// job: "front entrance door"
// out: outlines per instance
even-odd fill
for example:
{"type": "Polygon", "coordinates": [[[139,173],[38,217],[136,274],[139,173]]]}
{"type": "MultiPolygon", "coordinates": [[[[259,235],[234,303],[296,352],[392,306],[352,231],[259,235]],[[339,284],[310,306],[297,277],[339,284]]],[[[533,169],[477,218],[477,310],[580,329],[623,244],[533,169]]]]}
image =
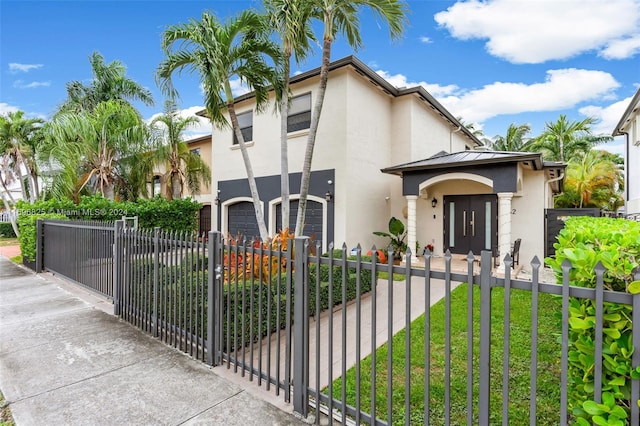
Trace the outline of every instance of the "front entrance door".
{"type": "Polygon", "coordinates": [[[497,196],[492,194],[484,195],[457,195],[444,197],[444,234],[445,250],[449,249],[452,253],[467,254],[470,250],[475,255],[479,255],[482,250],[493,250],[497,245],[497,196]]]}

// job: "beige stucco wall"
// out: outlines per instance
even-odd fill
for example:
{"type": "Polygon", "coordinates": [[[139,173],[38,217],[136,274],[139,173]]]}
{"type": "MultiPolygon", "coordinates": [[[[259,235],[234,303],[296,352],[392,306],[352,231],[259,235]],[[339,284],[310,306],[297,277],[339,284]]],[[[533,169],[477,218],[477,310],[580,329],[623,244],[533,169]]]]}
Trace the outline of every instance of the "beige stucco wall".
{"type": "Polygon", "coordinates": [[[539,260],[543,263],[544,255],[544,209],[549,206],[545,200],[545,176],[543,172],[526,169],[522,168],[523,186],[521,194],[514,196],[512,200],[512,219],[511,224],[512,238],[512,242],[518,238],[522,239],[520,251],[520,264],[525,265],[529,265],[534,256],[538,256],[539,260]]]}

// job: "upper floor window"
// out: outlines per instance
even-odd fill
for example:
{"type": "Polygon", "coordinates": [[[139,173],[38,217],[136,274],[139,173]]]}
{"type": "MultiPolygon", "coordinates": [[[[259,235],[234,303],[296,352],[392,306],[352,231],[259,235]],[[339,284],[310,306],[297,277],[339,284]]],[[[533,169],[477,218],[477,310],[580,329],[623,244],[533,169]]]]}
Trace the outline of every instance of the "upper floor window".
{"type": "MultiPolygon", "coordinates": [[[[243,136],[244,142],[248,142],[253,140],[253,111],[249,111],[244,113],[238,114],[237,117],[240,129],[243,136]]],[[[234,146],[238,144],[238,141],[234,134],[233,142],[234,146]]]]}
{"type": "Polygon", "coordinates": [[[201,148],[198,147],[198,148],[191,149],[190,152],[192,154],[199,156],[201,155],[201,148]]]}
{"type": "Polygon", "coordinates": [[[307,129],[310,127],[311,119],[311,93],[305,94],[292,98],[288,113],[287,124],[287,131],[290,132],[307,129]]]}

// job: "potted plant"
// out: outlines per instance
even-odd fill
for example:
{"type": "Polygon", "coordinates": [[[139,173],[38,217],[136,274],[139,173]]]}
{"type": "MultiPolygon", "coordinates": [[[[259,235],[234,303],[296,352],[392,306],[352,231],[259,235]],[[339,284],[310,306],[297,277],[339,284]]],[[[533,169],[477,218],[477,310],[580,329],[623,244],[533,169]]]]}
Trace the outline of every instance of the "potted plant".
{"type": "Polygon", "coordinates": [[[388,227],[388,232],[375,231],[373,234],[379,236],[386,237],[390,239],[388,246],[392,249],[394,263],[398,263],[401,261],[403,253],[407,250],[407,245],[405,239],[407,235],[404,224],[400,220],[395,217],[392,217],[389,222],[388,227]]]}

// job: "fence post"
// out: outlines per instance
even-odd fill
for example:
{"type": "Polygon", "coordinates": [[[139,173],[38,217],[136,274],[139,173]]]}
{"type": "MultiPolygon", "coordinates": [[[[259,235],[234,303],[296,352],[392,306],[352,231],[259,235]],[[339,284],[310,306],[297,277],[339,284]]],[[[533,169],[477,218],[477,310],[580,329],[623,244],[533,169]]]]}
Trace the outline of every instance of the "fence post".
{"type": "Polygon", "coordinates": [[[159,240],[160,228],[155,226],[154,230],[153,251],[154,255],[154,259],[153,263],[154,267],[153,278],[153,302],[152,325],[152,329],[153,337],[158,337],[159,335],[158,311],[159,307],[159,265],[160,261],[159,256],[160,256],[159,249],[159,240]]]}
{"type": "Polygon", "coordinates": [[[44,237],[43,232],[44,224],[42,219],[36,219],[36,245],[35,268],[35,272],[39,273],[43,271],[43,261],[44,257],[43,237],[44,237]]]}
{"type": "Polygon", "coordinates": [[[113,293],[114,315],[120,316],[121,312],[121,303],[122,271],[123,249],[122,232],[124,225],[124,220],[116,220],[114,226],[114,237],[113,260],[114,269],[113,278],[113,293]]]}
{"type": "Polygon", "coordinates": [[[479,414],[478,423],[484,425],[490,424],[490,362],[491,340],[491,251],[481,251],[481,258],[480,289],[480,337],[479,346],[480,350],[479,359],[479,397],[478,410],[479,414]]]}
{"type": "Polygon", "coordinates": [[[222,275],[222,234],[217,231],[210,231],[208,235],[208,263],[207,312],[207,364],[214,366],[218,365],[220,361],[218,356],[220,336],[221,323],[218,317],[219,313],[217,309],[219,303],[222,275]]]}
{"type": "Polygon", "coordinates": [[[302,415],[306,418],[308,414],[307,390],[309,381],[309,373],[308,369],[309,361],[309,350],[307,341],[308,328],[305,316],[307,311],[304,301],[308,290],[308,279],[307,262],[305,246],[309,238],[307,237],[299,237],[295,238],[294,283],[294,303],[293,332],[294,336],[293,367],[293,399],[294,411],[302,415]]]}
{"type": "MultiPolygon", "coordinates": [[[[634,326],[632,329],[632,342],[634,347],[634,351],[632,355],[632,368],[636,368],[640,367],[640,294],[634,294],[633,298],[632,313],[632,323],[634,326]]],[[[631,386],[631,401],[630,399],[631,415],[630,424],[640,424],[640,409],[638,406],[637,402],[640,398],[640,379],[632,379],[631,386]]],[[[640,280],[640,268],[636,268],[634,276],[634,280],[640,280]]]]}

